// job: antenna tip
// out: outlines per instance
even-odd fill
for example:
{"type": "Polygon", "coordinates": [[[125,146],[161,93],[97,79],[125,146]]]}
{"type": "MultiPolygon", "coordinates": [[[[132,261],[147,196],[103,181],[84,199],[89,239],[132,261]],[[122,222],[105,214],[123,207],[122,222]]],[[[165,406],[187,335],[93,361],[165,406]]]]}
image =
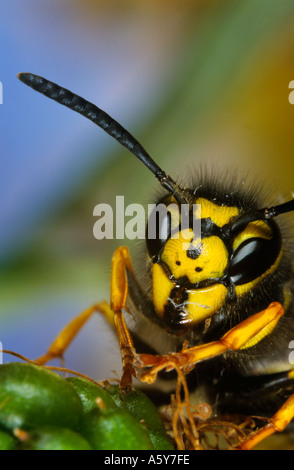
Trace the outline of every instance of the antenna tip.
{"type": "Polygon", "coordinates": [[[29,73],[24,73],[22,72],[17,74],[17,78],[21,81],[25,83],[29,81],[31,76],[33,75],[29,73]]]}
{"type": "Polygon", "coordinates": [[[27,85],[33,88],[40,85],[44,80],[43,78],[37,75],[30,73],[29,73],[22,72],[17,74],[17,78],[22,82],[27,85]]]}

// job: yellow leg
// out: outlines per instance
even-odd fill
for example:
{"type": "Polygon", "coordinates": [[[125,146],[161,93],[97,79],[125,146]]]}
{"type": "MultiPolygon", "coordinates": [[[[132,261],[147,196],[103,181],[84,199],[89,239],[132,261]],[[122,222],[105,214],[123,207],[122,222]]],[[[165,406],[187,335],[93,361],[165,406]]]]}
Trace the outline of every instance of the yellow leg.
{"type": "Polygon", "coordinates": [[[134,276],[133,270],[128,249],[124,246],[118,248],[113,255],[111,275],[111,308],[114,313],[114,320],[118,336],[122,358],[123,368],[120,386],[122,390],[127,390],[132,388],[132,377],[136,377],[136,371],[134,367],[134,364],[137,359],[136,353],[122,313],[123,309],[127,310],[126,301],[128,291],[127,270],[134,276]]]}
{"type": "Polygon", "coordinates": [[[289,398],[273,417],[270,420],[270,422],[260,429],[245,441],[238,446],[237,449],[242,450],[249,450],[255,447],[259,443],[268,437],[276,432],[282,432],[286,427],[290,423],[294,417],[294,394],[289,397],[289,398]]]}
{"type": "Polygon", "coordinates": [[[36,363],[40,365],[44,365],[51,360],[55,358],[62,358],[66,350],[75,337],[86,322],[94,313],[100,313],[104,315],[110,324],[114,326],[113,312],[111,310],[107,302],[103,302],[96,304],[84,311],[76,317],[68,324],[64,328],[57,336],[45,354],[34,361],[36,363]]]}
{"type": "Polygon", "coordinates": [[[182,350],[180,353],[173,353],[163,356],[159,356],[144,354],[138,355],[139,365],[136,367],[142,371],[140,376],[141,380],[152,384],[156,379],[158,372],[164,369],[168,371],[172,369],[176,366],[181,368],[185,373],[194,368],[197,363],[215,356],[222,354],[228,350],[232,350],[236,351],[243,347],[249,341],[261,332],[264,328],[268,328],[271,322],[276,322],[283,315],[284,310],[281,304],[273,302],[264,310],[253,315],[230,330],[218,341],[216,341],[202,345],[182,350]],[[145,367],[149,370],[144,371],[145,367]]]}

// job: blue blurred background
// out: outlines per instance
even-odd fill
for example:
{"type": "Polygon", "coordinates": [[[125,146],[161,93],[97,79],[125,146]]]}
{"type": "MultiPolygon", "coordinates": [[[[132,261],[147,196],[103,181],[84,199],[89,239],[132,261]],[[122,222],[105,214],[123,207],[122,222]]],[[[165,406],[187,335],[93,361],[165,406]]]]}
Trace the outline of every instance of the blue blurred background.
{"type": "MultiPolygon", "coordinates": [[[[3,85],[3,103],[0,107],[1,124],[0,273],[1,322],[0,339],[5,349],[13,350],[32,359],[43,354],[59,330],[80,311],[101,299],[109,299],[110,256],[122,240],[97,241],[93,236],[93,207],[100,202],[114,204],[116,195],[124,195],[127,202],[154,202],[158,183],[141,163],[108,136],[82,117],[36,93],[17,80],[17,72],[30,72],[39,74],[68,88],[95,103],[119,121],[137,137],[161,167],[174,177],[183,176],[202,161],[216,161],[221,166],[245,167],[266,182],[272,182],[275,194],[289,199],[294,188],[293,173],[294,140],[293,136],[294,106],[289,103],[289,82],[294,79],[294,4],[292,0],[203,1],[149,0],[98,1],[90,0],[1,0],[1,81],[3,85]]],[[[120,359],[115,337],[104,320],[97,316],[92,319],[66,353],[66,365],[101,380],[110,376],[113,370],[120,374],[120,359]]],[[[126,240],[132,255],[136,259],[137,243],[126,240]]]]}

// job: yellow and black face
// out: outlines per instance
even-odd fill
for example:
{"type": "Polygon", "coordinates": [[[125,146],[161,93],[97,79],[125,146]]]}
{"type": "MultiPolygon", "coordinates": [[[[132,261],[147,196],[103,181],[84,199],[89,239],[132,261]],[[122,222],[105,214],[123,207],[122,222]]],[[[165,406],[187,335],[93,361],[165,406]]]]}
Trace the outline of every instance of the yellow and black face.
{"type": "Polygon", "coordinates": [[[172,330],[185,330],[215,315],[227,302],[231,302],[245,296],[266,277],[272,274],[278,267],[282,253],[280,232],[276,223],[272,220],[258,219],[247,222],[243,208],[223,202],[213,200],[206,196],[193,195],[189,202],[188,215],[183,223],[183,211],[173,196],[167,196],[160,201],[166,208],[166,213],[160,218],[157,213],[157,235],[151,239],[147,237],[147,247],[152,266],[152,287],[154,307],[160,319],[172,330]]]}

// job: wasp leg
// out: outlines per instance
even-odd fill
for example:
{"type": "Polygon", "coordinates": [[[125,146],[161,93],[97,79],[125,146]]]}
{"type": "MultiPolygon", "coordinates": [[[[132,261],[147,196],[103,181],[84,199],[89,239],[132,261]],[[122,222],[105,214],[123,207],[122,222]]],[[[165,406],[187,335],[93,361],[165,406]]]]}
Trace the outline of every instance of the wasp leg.
{"type": "Polygon", "coordinates": [[[111,280],[111,308],[114,314],[114,320],[118,336],[122,359],[122,375],[120,383],[120,387],[122,391],[132,389],[132,378],[137,375],[134,365],[137,360],[136,352],[125,322],[122,311],[124,309],[129,311],[126,305],[126,301],[128,292],[128,287],[127,272],[134,276],[133,270],[128,249],[124,245],[115,251],[112,259],[111,280]]]}
{"type": "Polygon", "coordinates": [[[184,372],[188,372],[193,369],[198,362],[223,354],[228,350],[238,351],[257,335],[262,334],[263,329],[268,329],[273,324],[275,324],[284,313],[283,306],[277,302],[272,302],[266,309],[255,314],[245,320],[227,332],[220,340],[182,350],[180,353],[172,353],[168,355],[161,356],[157,356],[145,354],[138,355],[139,364],[138,369],[142,371],[140,377],[141,380],[152,384],[156,379],[158,373],[164,369],[168,371],[176,367],[180,367],[184,372]],[[150,369],[144,372],[145,367],[150,369]]]}
{"type": "Polygon", "coordinates": [[[34,361],[35,363],[40,365],[44,365],[51,360],[55,358],[59,358],[62,359],[65,352],[68,347],[83,326],[91,316],[95,313],[99,313],[103,314],[109,323],[114,327],[114,322],[113,313],[108,303],[103,301],[103,302],[94,305],[89,308],[81,313],[65,326],[61,332],[57,336],[45,354],[34,361]]]}
{"type": "MultiPolygon", "coordinates": [[[[283,405],[270,420],[267,424],[260,429],[237,447],[238,450],[249,450],[255,447],[259,443],[268,437],[276,432],[282,432],[292,420],[294,417],[294,394],[292,394],[283,405]]],[[[289,374],[294,375],[292,370],[289,374]]]]}

